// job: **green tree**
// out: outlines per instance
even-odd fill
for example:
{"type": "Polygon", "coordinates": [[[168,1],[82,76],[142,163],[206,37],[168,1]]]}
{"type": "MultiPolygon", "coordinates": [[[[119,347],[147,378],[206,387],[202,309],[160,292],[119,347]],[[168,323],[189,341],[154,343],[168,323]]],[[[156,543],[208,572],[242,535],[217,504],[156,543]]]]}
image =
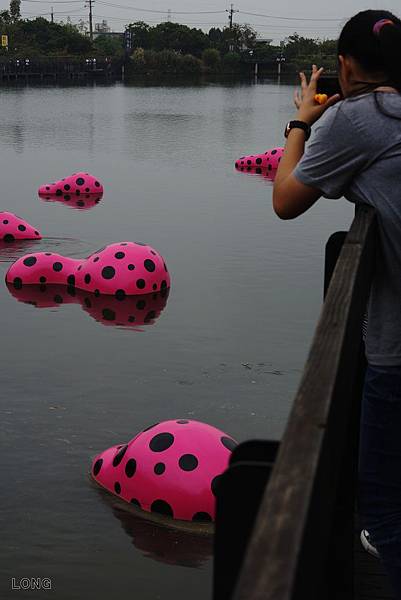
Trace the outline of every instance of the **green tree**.
{"type": "Polygon", "coordinates": [[[10,0],[10,9],[9,11],[11,19],[14,22],[20,20],[21,16],[20,10],[21,6],[21,0],[10,0]]]}
{"type": "Polygon", "coordinates": [[[151,48],[151,31],[152,27],[146,23],[142,21],[138,21],[131,24],[127,27],[131,33],[131,38],[132,48],[140,48],[147,49],[151,48]]]}
{"type": "Polygon", "coordinates": [[[119,58],[122,58],[124,54],[123,38],[105,35],[98,35],[93,44],[93,48],[100,54],[104,56],[119,58]]]}
{"type": "Polygon", "coordinates": [[[203,51],[202,56],[202,60],[205,66],[213,70],[217,70],[221,65],[221,58],[220,54],[218,50],[214,48],[208,48],[203,51]]]}
{"type": "Polygon", "coordinates": [[[152,49],[159,50],[167,49],[197,56],[201,55],[202,51],[210,45],[209,38],[202,30],[188,27],[177,23],[169,22],[165,22],[153,27],[151,31],[152,49]]]}

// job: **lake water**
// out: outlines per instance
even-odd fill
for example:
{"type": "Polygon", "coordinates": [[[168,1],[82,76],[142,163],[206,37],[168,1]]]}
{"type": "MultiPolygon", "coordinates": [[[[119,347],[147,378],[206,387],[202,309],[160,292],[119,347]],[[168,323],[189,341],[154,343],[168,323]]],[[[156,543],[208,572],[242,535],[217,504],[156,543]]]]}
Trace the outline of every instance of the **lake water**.
{"type": "Polygon", "coordinates": [[[283,125],[293,114],[291,86],[268,83],[256,85],[218,85],[164,87],[110,86],[0,88],[1,209],[14,212],[41,229],[45,239],[20,247],[0,248],[0,275],[3,280],[11,260],[28,251],[50,250],[80,258],[113,241],[140,239],[164,254],[173,282],[166,306],[155,323],[136,330],[99,321],[75,302],[42,309],[16,300],[3,283],[0,288],[1,361],[1,396],[0,597],[68,600],[127,596],[138,600],[205,599],[210,597],[212,567],[209,542],[166,530],[137,519],[124,517],[89,481],[88,474],[92,456],[111,445],[128,440],[150,424],[171,418],[192,418],[212,424],[240,441],[257,437],[280,439],[301,373],[321,305],[324,243],[333,231],[348,228],[354,211],[344,200],[320,200],[310,212],[295,221],[281,222],[271,209],[272,185],[261,176],[235,172],[233,160],[246,153],[258,153],[283,143],[283,125]],[[90,171],[103,181],[106,190],[103,199],[90,210],[73,209],[59,202],[44,202],[37,197],[38,186],[79,170],[90,171]],[[12,591],[11,580],[26,577],[51,577],[52,591],[12,591]]]}

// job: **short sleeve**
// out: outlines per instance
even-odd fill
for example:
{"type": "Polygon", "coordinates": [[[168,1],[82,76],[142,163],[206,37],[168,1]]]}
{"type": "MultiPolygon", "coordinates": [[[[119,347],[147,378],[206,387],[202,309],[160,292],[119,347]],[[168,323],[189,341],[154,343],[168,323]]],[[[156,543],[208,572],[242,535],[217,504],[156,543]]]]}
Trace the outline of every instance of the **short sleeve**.
{"type": "Polygon", "coordinates": [[[342,109],[342,101],[328,110],[318,122],[314,128],[310,141],[307,145],[304,154],[293,173],[297,180],[306,185],[319,189],[326,198],[341,198],[350,186],[357,173],[362,170],[369,161],[366,146],[360,134],[342,109]]]}

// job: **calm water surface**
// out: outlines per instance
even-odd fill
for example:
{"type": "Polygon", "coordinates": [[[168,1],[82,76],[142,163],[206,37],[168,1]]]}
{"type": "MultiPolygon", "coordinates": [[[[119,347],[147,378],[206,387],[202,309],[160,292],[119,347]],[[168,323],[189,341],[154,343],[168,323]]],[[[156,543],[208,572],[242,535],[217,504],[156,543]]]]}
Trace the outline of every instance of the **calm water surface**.
{"type": "Polygon", "coordinates": [[[259,176],[234,172],[233,161],[244,153],[256,153],[281,144],[284,124],[292,114],[292,87],[274,84],[189,87],[134,87],[0,88],[1,209],[13,211],[41,229],[45,240],[0,250],[0,275],[2,281],[11,260],[25,252],[51,249],[75,257],[84,257],[105,244],[123,240],[143,240],[164,254],[172,277],[172,289],[166,306],[156,322],[137,331],[100,322],[76,302],[40,309],[14,299],[3,283],[0,287],[1,367],[1,502],[0,597],[69,600],[93,598],[127,597],[144,600],[210,597],[211,575],[210,545],[205,541],[163,530],[137,519],[126,517],[90,484],[87,475],[92,456],[111,445],[128,440],[137,432],[155,422],[171,418],[192,418],[213,424],[239,440],[255,437],[280,438],[303,366],[321,303],[323,246],[332,231],[349,227],[353,209],[343,201],[321,200],[309,213],[293,222],[281,222],[271,210],[271,184],[259,176]],[[105,184],[106,192],[100,203],[89,210],[74,210],[62,204],[42,202],[35,193],[39,185],[79,170],[94,172],[105,184]],[[11,591],[11,577],[51,577],[53,591],[11,591]]]}

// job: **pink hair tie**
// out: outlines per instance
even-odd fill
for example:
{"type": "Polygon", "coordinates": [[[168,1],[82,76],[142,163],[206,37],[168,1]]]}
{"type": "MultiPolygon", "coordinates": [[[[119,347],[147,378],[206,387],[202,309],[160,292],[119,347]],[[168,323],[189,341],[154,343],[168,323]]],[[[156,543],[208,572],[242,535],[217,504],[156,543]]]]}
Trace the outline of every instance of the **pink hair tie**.
{"type": "Polygon", "coordinates": [[[394,25],[393,21],[389,19],[381,19],[374,24],[373,29],[373,34],[377,36],[379,35],[381,30],[383,26],[388,25],[394,25]]]}

